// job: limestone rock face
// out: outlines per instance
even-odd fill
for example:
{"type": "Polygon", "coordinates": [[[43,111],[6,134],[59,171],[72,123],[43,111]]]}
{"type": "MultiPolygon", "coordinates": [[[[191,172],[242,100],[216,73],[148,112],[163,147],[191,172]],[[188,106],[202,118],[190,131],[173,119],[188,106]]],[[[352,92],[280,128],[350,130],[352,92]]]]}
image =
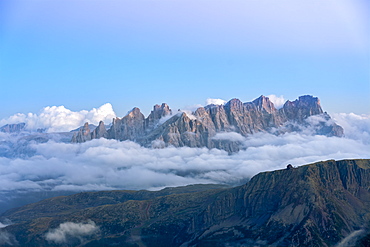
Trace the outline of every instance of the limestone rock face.
{"type": "Polygon", "coordinates": [[[18,133],[25,129],[26,125],[25,123],[21,123],[17,124],[7,124],[1,127],[0,128],[0,132],[9,133],[18,133]]]}
{"type": "Polygon", "coordinates": [[[108,137],[108,133],[106,129],[103,121],[100,121],[98,127],[94,130],[93,131],[91,134],[91,138],[94,139],[98,139],[103,137],[106,138],[108,137]]]}
{"type": "Polygon", "coordinates": [[[307,117],[314,115],[318,115],[323,113],[323,111],[320,105],[320,100],[316,97],[314,97],[307,95],[303,96],[300,96],[299,99],[292,102],[291,101],[287,101],[284,105],[280,112],[287,120],[294,121],[298,123],[302,123],[307,117]]]}
{"type": "Polygon", "coordinates": [[[112,127],[108,130],[108,138],[113,139],[122,140],[120,141],[127,140],[131,140],[133,141],[137,139],[145,133],[144,130],[144,123],[145,119],[144,115],[140,112],[140,109],[135,107],[124,117],[121,119],[117,118],[113,119],[112,127]]]}
{"type": "Polygon", "coordinates": [[[91,126],[86,122],[83,127],[81,127],[78,131],[73,134],[72,141],[70,142],[75,143],[80,143],[88,141],[93,139],[106,138],[108,137],[108,134],[103,121],[100,121],[98,127],[96,127],[92,132],[91,130],[91,126]]]}
{"type": "Polygon", "coordinates": [[[161,106],[157,105],[154,106],[153,109],[150,114],[145,120],[145,129],[153,129],[162,117],[165,117],[172,114],[172,111],[166,103],[162,103],[162,105],[161,106]]]}
{"type": "MultiPolygon", "coordinates": [[[[167,104],[155,105],[146,119],[139,109],[135,108],[122,118],[115,118],[111,127],[106,133],[100,124],[97,131],[92,132],[91,139],[103,137],[124,141],[130,140],[149,147],[154,146],[158,147],[158,143],[162,142],[160,146],[191,147],[202,147],[223,149],[230,153],[235,152],[243,148],[240,139],[236,140],[226,133],[233,132],[245,137],[251,134],[259,132],[269,132],[278,134],[287,132],[308,130],[314,135],[343,136],[343,129],[332,121],[329,115],[322,110],[319,99],[313,96],[305,95],[294,101],[287,101],[281,109],[277,110],[268,97],[261,96],[253,101],[244,103],[237,99],[232,99],[224,105],[209,105],[199,108],[189,115],[181,111],[172,115],[172,111],[167,104]],[[217,134],[223,134],[221,139],[217,134]]],[[[83,132],[74,137],[73,142],[82,142],[89,139],[83,132]]]]}
{"type": "Polygon", "coordinates": [[[88,141],[92,139],[90,130],[89,126],[90,125],[86,122],[83,127],[81,127],[77,133],[77,135],[75,132],[72,138],[72,142],[75,143],[82,143],[88,141]]]}

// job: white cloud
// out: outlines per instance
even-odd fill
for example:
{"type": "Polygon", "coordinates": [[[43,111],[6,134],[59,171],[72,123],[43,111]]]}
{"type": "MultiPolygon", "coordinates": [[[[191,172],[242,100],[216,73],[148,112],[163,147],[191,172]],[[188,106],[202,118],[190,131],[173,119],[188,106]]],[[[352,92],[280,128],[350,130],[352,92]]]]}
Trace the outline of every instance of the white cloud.
{"type": "Polygon", "coordinates": [[[241,142],[245,141],[245,136],[244,138],[241,134],[234,132],[219,132],[221,133],[217,133],[212,139],[217,140],[227,140],[237,142],[241,142]]]}
{"type": "Polygon", "coordinates": [[[346,137],[351,139],[360,140],[366,144],[370,144],[370,115],[357,115],[353,113],[348,114],[346,113],[340,113],[338,114],[331,114],[335,122],[344,128],[344,133],[346,137]]]}
{"type": "Polygon", "coordinates": [[[267,96],[273,104],[274,104],[275,108],[279,109],[283,107],[283,106],[286,101],[283,96],[284,95],[278,96],[272,94],[267,96]]]}
{"type": "MultiPolygon", "coordinates": [[[[158,149],[154,148],[145,148],[133,142],[102,139],[97,139],[80,144],[60,143],[53,141],[46,143],[29,143],[27,147],[35,151],[29,158],[12,158],[0,157],[0,192],[9,192],[17,190],[46,191],[79,191],[121,189],[157,189],[169,186],[178,186],[199,183],[225,183],[237,186],[259,172],[285,168],[288,163],[296,166],[328,159],[345,159],[370,158],[370,141],[365,137],[370,136],[369,117],[350,114],[339,114],[341,121],[351,127],[344,138],[320,136],[314,136],[306,134],[288,133],[278,136],[267,133],[258,133],[244,137],[232,132],[218,134],[216,138],[239,141],[247,148],[231,155],[222,150],[214,149],[184,147],[180,148],[170,147],[158,149]]],[[[5,147],[11,152],[14,143],[4,143],[5,147]]],[[[0,201],[5,198],[0,196],[0,201]]],[[[158,141],[158,145],[164,144],[158,141]]]]}
{"type": "Polygon", "coordinates": [[[214,104],[215,105],[223,105],[228,101],[226,101],[222,99],[216,99],[208,98],[206,101],[206,105],[214,104]]]}
{"type": "Polygon", "coordinates": [[[81,242],[83,242],[85,237],[87,237],[95,233],[99,230],[99,227],[91,220],[86,223],[81,223],[67,222],[60,224],[58,228],[50,230],[46,233],[45,237],[47,241],[56,243],[57,244],[67,244],[77,239],[81,242]]]}
{"type": "Polygon", "coordinates": [[[227,138],[242,141],[244,146],[248,148],[231,155],[224,151],[215,149],[185,147],[181,148],[170,147],[161,149],[144,148],[137,144],[129,141],[120,142],[115,140],[98,139],[79,144],[49,142],[41,144],[31,144],[37,154],[27,159],[12,159],[0,157],[0,187],[2,191],[8,191],[24,189],[35,190],[73,190],[77,191],[115,189],[149,189],[198,183],[226,183],[235,185],[262,171],[284,168],[288,162],[296,166],[322,160],[335,159],[370,158],[370,144],[347,138],[319,136],[314,136],[292,133],[277,136],[266,133],[257,133],[246,138],[230,133],[225,133],[227,138]]]}
{"type": "Polygon", "coordinates": [[[3,224],[5,223],[0,222],[0,228],[4,228],[5,227],[9,225],[7,224],[3,224]]]}
{"type": "Polygon", "coordinates": [[[68,109],[63,106],[58,106],[46,107],[38,114],[31,113],[25,114],[19,113],[12,116],[6,119],[0,120],[0,126],[7,124],[19,123],[23,122],[26,123],[26,128],[30,130],[42,129],[44,128],[48,129],[48,132],[58,132],[69,131],[77,128],[81,126],[86,122],[88,122],[97,125],[101,120],[107,123],[111,123],[113,118],[116,116],[110,103],[107,103],[98,108],[94,108],[89,111],[83,110],[78,112],[74,112],[68,109]]]}
{"type": "Polygon", "coordinates": [[[14,235],[6,231],[0,231],[0,245],[4,245],[9,246],[18,245],[18,243],[14,235]]]}
{"type": "Polygon", "coordinates": [[[366,233],[365,229],[359,229],[361,230],[356,230],[352,232],[346,237],[337,244],[336,247],[341,247],[354,246],[356,245],[356,241],[365,235],[366,233]]]}

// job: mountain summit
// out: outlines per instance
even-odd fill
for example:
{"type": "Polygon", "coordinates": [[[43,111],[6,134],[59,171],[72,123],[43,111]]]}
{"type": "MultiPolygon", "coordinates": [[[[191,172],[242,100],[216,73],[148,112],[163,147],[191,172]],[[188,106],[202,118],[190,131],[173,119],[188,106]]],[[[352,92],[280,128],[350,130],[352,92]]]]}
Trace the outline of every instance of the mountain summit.
{"type": "Polygon", "coordinates": [[[237,99],[232,99],[224,105],[209,105],[199,108],[190,114],[180,111],[174,114],[167,104],[155,105],[147,119],[141,112],[139,108],[133,108],[124,118],[115,118],[110,129],[106,130],[102,122],[93,134],[87,131],[88,123],[77,132],[72,139],[72,143],[80,143],[93,139],[103,137],[110,139],[134,141],[144,146],[157,148],[171,145],[177,147],[202,147],[223,149],[231,153],[242,149],[241,139],[251,134],[259,132],[267,132],[278,134],[295,131],[305,131],[309,133],[330,136],[343,136],[343,128],[333,122],[328,114],[322,110],[319,99],[305,94],[294,101],[287,101],[281,109],[277,109],[268,97],[261,96],[253,101],[244,103],[237,99]],[[235,138],[236,134],[241,138],[235,138]]]}

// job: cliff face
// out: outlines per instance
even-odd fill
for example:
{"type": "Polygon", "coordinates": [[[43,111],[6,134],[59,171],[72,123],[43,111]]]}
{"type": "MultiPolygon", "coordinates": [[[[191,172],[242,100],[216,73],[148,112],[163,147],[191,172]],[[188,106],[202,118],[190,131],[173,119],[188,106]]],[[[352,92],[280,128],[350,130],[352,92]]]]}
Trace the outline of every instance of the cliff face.
{"type": "Polygon", "coordinates": [[[216,133],[235,132],[244,136],[258,132],[265,131],[263,132],[275,131],[275,133],[281,133],[293,131],[299,131],[301,127],[310,127],[314,130],[313,134],[317,134],[331,136],[343,136],[343,128],[330,121],[330,116],[322,111],[319,99],[311,96],[302,96],[293,102],[287,101],[281,109],[276,109],[268,97],[262,96],[251,102],[243,103],[237,99],[232,99],[224,105],[210,105],[199,108],[189,116],[186,113],[180,112],[174,115],[167,104],[155,105],[149,116],[145,118],[138,108],[134,108],[130,113],[121,119],[119,118],[114,119],[112,126],[105,135],[95,135],[87,134],[83,128],[71,142],[83,142],[95,138],[106,137],[111,139],[135,141],[144,146],[152,146],[162,142],[162,146],[166,146],[171,145],[177,147],[187,146],[192,147],[203,147],[223,149],[231,153],[238,151],[241,147],[241,143],[231,138],[227,139],[223,139],[215,138],[216,133]],[[316,121],[309,121],[312,116],[317,116],[316,121]]]}
{"type": "Polygon", "coordinates": [[[25,129],[26,125],[25,123],[21,123],[17,124],[7,124],[1,127],[0,128],[0,132],[9,133],[18,133],[25,129]]]}
{"type": "Polygon", "coordinates": [[[293,169],[262,173],[254,177],[244,186],[237,188],[232,192],[227,193],[204,212],[201,217],[197,217],[194,222],[194,227],[187,230],[191,233],[203,232],[201,234],[194,234],[192,243],[202,246],[211,243],[218,247],[217,241],[222,236],[223,240],[231,244],[293,246],[334,246],[351,233],[361,229],[368,229],[364,232],[369,232],[370,208],[370,160],[353,160],[351,161],[332,161],[322,162],[293,169]]]}
{"type": "Polygon", "coordinates": [[[349,243],[367,243],[370,232],[370,160],[350,160],[336,161],[332,160],[294,168],[261,173],[252,178],[247,184],[233,188],[224,188],[197,186],[168,189],[156,192],[140,191],[117,191],[81,193],[72,196],[52,198],[9,211],[2,216],[12,221],[13,225],[0,229],[0,233],[15,235],[18,245],[36,246],[63,245],[102,246],[118,245],[123,246],[276,246],[333,246],[345,240],[349,243]],[[99,230],[77,241],[70,236],[65,235],[65,242],[58,243],[45,239],[45,234],[66,222],[93,222],[99,230]]]}

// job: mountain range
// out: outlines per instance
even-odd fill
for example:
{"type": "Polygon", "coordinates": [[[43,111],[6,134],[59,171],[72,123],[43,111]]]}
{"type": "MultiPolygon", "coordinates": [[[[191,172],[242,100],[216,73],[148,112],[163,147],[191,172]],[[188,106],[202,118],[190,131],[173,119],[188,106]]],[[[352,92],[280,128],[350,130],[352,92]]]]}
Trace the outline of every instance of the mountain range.
{"type": "Polygon", "coordinates": [[[278,134],[295,131],[301,132],[305,131],[315,135],[336,136],[340,137],[344,135],[343,128],[335,123],[327,113],[322,110],[319,98],[305,95],[294,101],[287,101],[281,109],[276,109],[268,97],[262,96],[250,102],[243,103],[237,99],[233,99],[223,105],[208,105],[204,107],[200,107],[193,112],[184,112],[179,109],[177,113],[173,112],[167,104],[155,105],[147,118],[141,113],[140,108],[133,108],[125,117],[113,119],[111,126],[108,130],[102,121],[92,132],[88,122],[76,132],[72,139],[72,143],[79,143],[99,138],[117,139],[121,141],[128,140],[136,142],[146,147],[161,148],[168,146],[181,147],[185,146],[192,147],[202,147],[223,149],[231,153],[239,151],[243,146],[240,139],[254,133],[267,132],[278,134]]]}
{"type": "Polygon", "coordinates": [[[160,191],[113,191],[85,192],[69,196],[55,197],[8,211],[1,216],[0,220],[4,225],[0,230],[1,246],[364,246],[370,246],[370,160],[366,160],[332,160],[301,166],[297,168],[288,165],[286,169],[259,173],[244,185],[230,188],[220,185],[195,185],[173,188],[167,188],[160,191]]]}

